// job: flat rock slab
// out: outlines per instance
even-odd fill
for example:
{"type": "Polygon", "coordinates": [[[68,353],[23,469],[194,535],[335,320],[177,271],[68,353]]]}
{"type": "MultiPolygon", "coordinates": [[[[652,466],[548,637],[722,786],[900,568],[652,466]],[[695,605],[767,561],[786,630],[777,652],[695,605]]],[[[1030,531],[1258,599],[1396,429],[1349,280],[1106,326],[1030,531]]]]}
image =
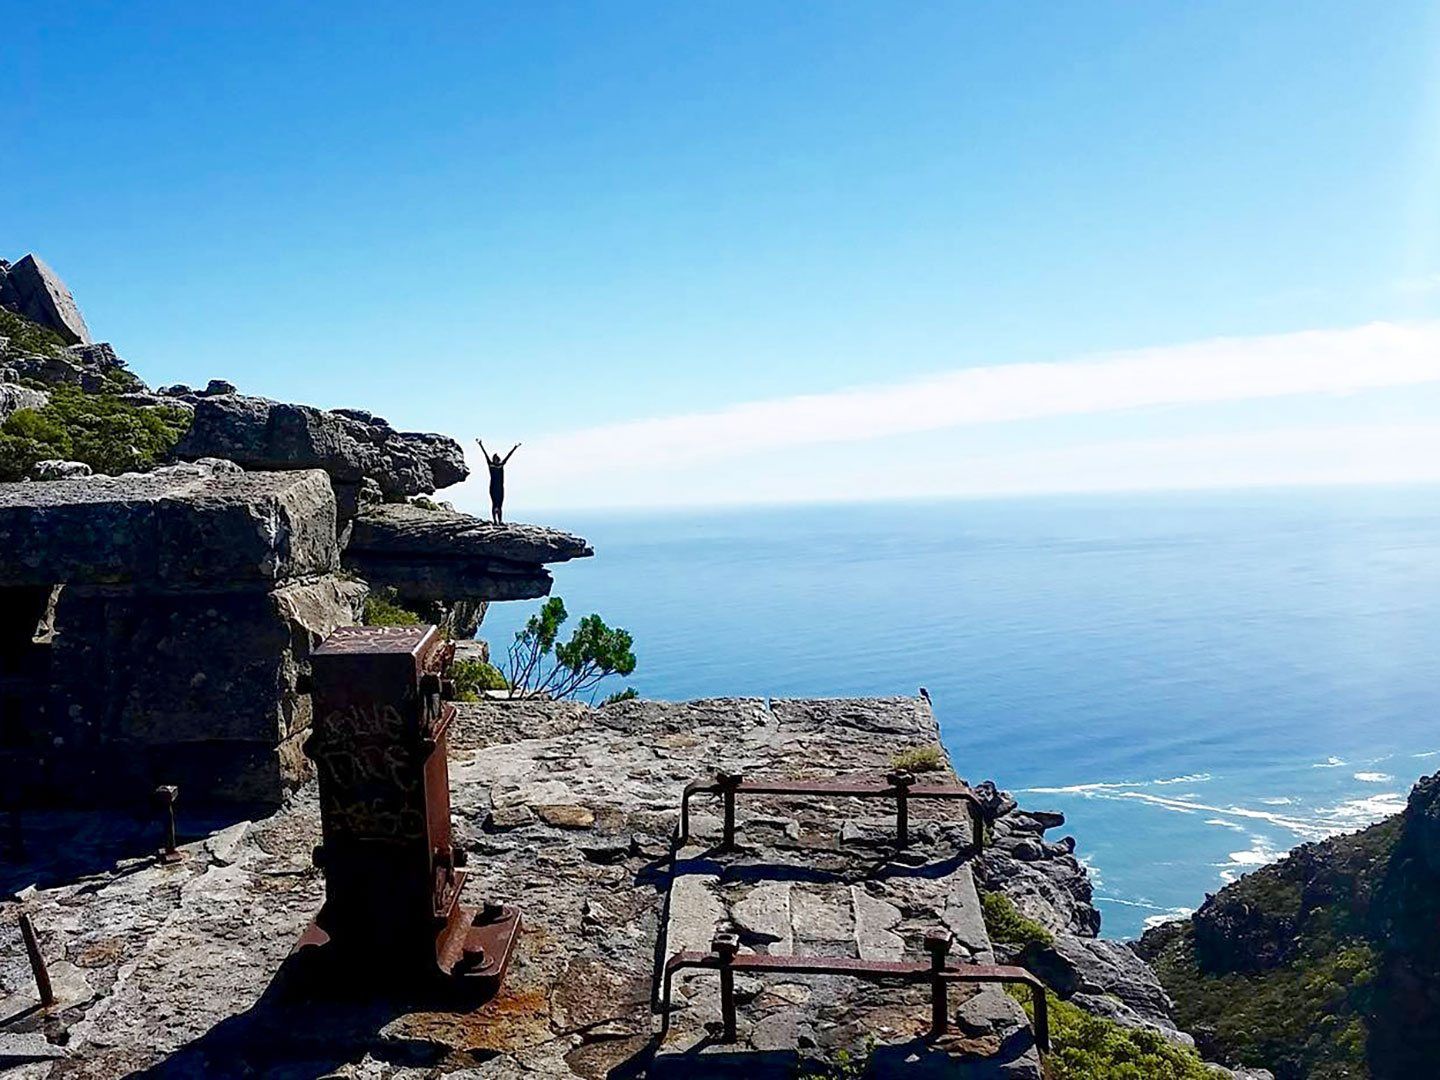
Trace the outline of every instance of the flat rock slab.
{"type": "Polygon", "coordinates": [[[0,586],[31,586],[56,584],[143,584],[176,590],[236,582],[270,582],[303,575],[327,573],[338,567],[333,492],[323,472],[253,473],[221,470],[202,465],[178,465],[143,474],[88,477],[58,481],[0,484],[0,549],[6,553],[0,564],[0,586]]]}
{"type": "Polygon", "coordinates": [[[375,585],[394,587],[402,597],[421,600],[508,600],[537,598],[548,594],[553,580],[544,565],[593,555],[590,545],[582,538],[557,530],[526,524],[494,524],[466,514],[442,509],[431,510],[405,502],[366,507],[355,519],[345,553],[346,564],[375,585]]]}
{"type": "MultiPolygon", "coordinates": [[[[824,938],[837,950],[914,952],[925,932],[954,904],[974,905],[962,822],[946,822],[953,806],[916,807],[919,859],[901,864],[839,843],[839,820],[865,811],[858,805],[769,801],[741,805],[743,853],[717,854],[704,839],[671,855],[681,787],[717,767],[823,776],[822,761],[880,774],[897,748],[936,739],[933,717],[910,699],[828,706],[732,699],[686,703],[629,702],[596,710],[563,702],[484,702],[460,706],[451,751],[452,808],[457,839],[470,855],[465,903],[497,900],[521,907],[525,927],[501,994],[478,1009],[449,1011],[412,1000],[357,998],[348,986],[328,994],[300,993],[285,957],[321,901],[322,882],[309,863],[319,833],[314,788],[307,785],[277,814],[192,837],[181,864],[156,866],[137,837],[123,853],[110,832],[88,832],[67,817],[72,873],[26,895],[46,954],[82,970],[94,994],[87,1003],[26,1019],[20,1027],[66,1048],[65,1060],[27,1064],[35,1078],[275,1075],[547,1077],[789,1075],[800,1056],[863,1050],[872,1038],[877,1075],[1039,1077],[1027,1027],[1013,1001],[986,1002],[984,1030],[957,1032],[954,1047],[932,1047],[918,1038],[929,1017],[925,990],[874,986],[844,979],[755,978],[741,987],[744,1047],[700,1046],[707,1023],[719,1022],[717,979],[703,972],[679,988],[672,1036],[657,1059],[657,963],[676,948],[706,949],[714,931],[746,917],[778,946],[808,947],[807,904],[825,912],[824,938]],[[116,868],[106,856],[133,856],[116,868]]],[[[0,952],[0,994],[17,995],[30,978],[24,955],[7,944],[0,952]]],[[[13,903],[0,903],[0,927],[13,924],[13,903]]]]}

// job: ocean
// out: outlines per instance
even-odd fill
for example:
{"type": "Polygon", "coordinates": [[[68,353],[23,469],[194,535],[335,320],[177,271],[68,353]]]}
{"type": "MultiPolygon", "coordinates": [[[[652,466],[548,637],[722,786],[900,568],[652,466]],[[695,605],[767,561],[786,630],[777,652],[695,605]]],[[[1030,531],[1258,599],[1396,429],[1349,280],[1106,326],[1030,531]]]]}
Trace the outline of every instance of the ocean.
{"type": "MultiPolygon", "coordinates": [[[[1398,487],[1060,497],[546,517],[591,539],[597,557],[556,568],[556,586],[573,618],[592,611],[634,633],[639,665],[630,682],[646,697],[890,695],[927,687],[957,771],[972,782],[992,778],[1030,807],[1062,810],[1095,883],[1105,937],[1132,938],[1153,921],[1186,913],[1226,882],[1305,841],[1360,827],[1400,809],[1412,782],[1440,766],[1440,488],[1398,487]]],[[[500,653],[538,602],[493,605],[481,632],[500,653]]]]}

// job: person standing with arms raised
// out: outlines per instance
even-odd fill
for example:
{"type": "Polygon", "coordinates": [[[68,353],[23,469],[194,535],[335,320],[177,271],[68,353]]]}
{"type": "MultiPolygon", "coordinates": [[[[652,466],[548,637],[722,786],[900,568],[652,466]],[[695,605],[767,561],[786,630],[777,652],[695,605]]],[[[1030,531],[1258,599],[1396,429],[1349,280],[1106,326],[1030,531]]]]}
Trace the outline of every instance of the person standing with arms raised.
{"type": "Polygon", "coordinates": [[[504,467],[521,444],[517,442],[502,459],[498,454],[489,454],[484,447],[483,440],[477,438],[477,442],[486,458],[490,478],[489,491],[492,504],[492,521],[496,524],[503,524],[504,478],[504,467]]]}

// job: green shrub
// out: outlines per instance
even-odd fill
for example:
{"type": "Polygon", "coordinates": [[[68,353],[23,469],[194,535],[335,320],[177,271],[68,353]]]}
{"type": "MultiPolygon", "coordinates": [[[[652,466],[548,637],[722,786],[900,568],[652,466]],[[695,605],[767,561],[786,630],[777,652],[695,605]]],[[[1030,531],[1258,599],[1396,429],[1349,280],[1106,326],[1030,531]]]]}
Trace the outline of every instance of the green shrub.
{"type": "Polygon", "coordinates": [[[1021,914],[1008,896],[1000,892],[983,892],[980,896],[983,916],[987,932],[992,941],[1019,946],[1032,944],[1044,946],[1053,943],[1053,936],[1043,925],[1021,914]]]}
{"type": "Polygon", "coordinates": [[[363,624],[369,626],[415,626],[421,624],[421,619],[416,613],[406,608],[399,602],[393,589],[379,589],[371,592],[366,600],[362,618],[363,624]]]}
{"type": "Polygon", "coordinates": [[[624,689],[611,694],[602,701],[602,707],[626,701],[638,699],[639,694],[632,686],[624,689]]]}
{"type": "Polygon", "coordinates": [[[501,671],[491,663],[477,659],[462,659],[454,661],[450,669],[450,676],[454,682],[456,691],[456,701],[478,701],[483,691],[496,690],[509,690],[509,685],[501,671]]]}
{"type": "Polygon", "coordinates": [[[38,461],[50,458],[85,462],[97,473],[116,474],[150,469],[166,460],[191,421],[186,410],[164,406],[147,408],[119,400],[114,394],[89,394],[75,387],[63,385],[49,388],[52,400],[41,409],[19,409],[0,424],[0,481],[20,481],[38,461]]]}
{"type": "Polygon", "coordinates": [[[0,308],[0,337],[8,337],[10,350],[15,353],[36,355],[65,356],[65,343],[59,336],[50,330],[4,308],[0,308]]]}
{"type": "Polygon", "coordinates": [[[936,745],[926,745],[907,749],[896,754],[891,759],[891,766],[895,769],[916,773],[943,770],[946,766],[946,759],[940,747],[936,745]]]}
{"type": "MultiPolygon", "coordinates": [[[[1109,1020],[1098,1018],[1047,993],[1051,1049],[1044,1062],[1047,1080],[1213,1080],[1214,1076],[1194,1049],[1174,1045],[1154,1030],[1127,1028],[1109,1020]]],[[[1033,1007],[1028,992],[1012,988],[1013,996],[1020,1000],[1033,1020],[1033,1007]]]]}

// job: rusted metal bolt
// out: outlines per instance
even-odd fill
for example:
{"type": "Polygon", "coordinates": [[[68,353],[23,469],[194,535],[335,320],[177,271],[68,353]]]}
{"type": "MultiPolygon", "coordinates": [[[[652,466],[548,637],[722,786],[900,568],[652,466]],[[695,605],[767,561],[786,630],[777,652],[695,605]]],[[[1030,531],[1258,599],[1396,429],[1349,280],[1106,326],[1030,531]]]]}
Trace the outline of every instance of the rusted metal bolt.
{"type": "Polygon", "coordinates": [[[717,770],[715,777],[716,785],[723,789],[738,787],[743,779],[743,774],[722,770],[717,770]]]}
{"type": "Polygon", "coordinates": [[[895,770],[888,773],[886,776],[887,781],[894,787],[903,791],[913,785],[915,778],[913,774],[906,770],[895,770]]]}
{"type": "Polygon", "coordinates": [[[924,947],[931,957],[932,965],[942,967],[952,947],[953,939],[952,934],[947,929],[937,928],[927,932],[924,942],[924,947]]]}
{"type": "Polygon", "coordinates": [[[178,798],[178,787],[174,785],[160,785],[155,790],[155,797],[161,806],[165,828],[164,845],[157,854],[161,862],[174,862],[183,858],[177,847],[175,804],[178,798]]]}
{"type": "Polygon", "coordinates": [[[729,963],[739,951],[740,945],[738,935],[731,933],[721,933],[714,936],[711,943],[711,951],[724,963],[729,963]]]}

